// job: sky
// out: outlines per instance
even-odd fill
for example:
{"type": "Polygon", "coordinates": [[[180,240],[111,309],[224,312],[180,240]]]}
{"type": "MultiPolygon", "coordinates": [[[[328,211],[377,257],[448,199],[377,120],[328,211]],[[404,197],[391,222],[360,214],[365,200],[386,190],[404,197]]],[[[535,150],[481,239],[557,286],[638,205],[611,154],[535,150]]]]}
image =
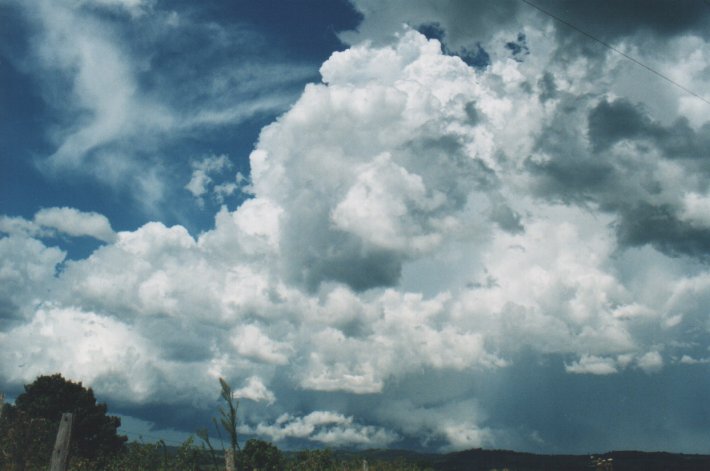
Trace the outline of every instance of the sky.
{"type": "Polygon", "coordinates": [[[240,403],[240,435],[274,441],[279,447],[400,448],[445,452],[479,447],[550,453],[584,453],[623,449],[710,453],[710,65],[710,4],[701,0],[666,1],[270,0],[206,1],[125,0],[0,0],[0,387],[11,399],[38,375],[58,372],[93,389],[123,420],[126,433],[179,436],[209,425],[218,403],[220,376],[231,384],[240,403]]]}

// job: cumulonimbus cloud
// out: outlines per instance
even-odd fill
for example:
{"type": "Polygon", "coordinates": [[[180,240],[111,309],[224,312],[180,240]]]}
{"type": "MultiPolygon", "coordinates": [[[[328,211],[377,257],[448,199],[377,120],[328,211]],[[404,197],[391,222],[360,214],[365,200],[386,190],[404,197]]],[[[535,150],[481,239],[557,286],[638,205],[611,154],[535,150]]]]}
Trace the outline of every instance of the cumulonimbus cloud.
{"type": "MultiPolygon", "coordinates": [[[[707,202],[707,166],[687,149],[705,151],[702,127],[679,116],[661,123],[636,103],[605,94],[608,79],[594,74],[598,67],[623,77],[614,58],[594,57],[594,63],[556,62],[557,38],[530,27],[524,30],[529,57],[508,56],[503,41],[486,69],[473,68],[412,28],[398,29],[393,40],[360,43],[334,55],[321,66],[322,83],[310,84],[289,110],[263,130],[251,156],[251,198],[233,211],[223,208],[215,217],[215,228],[193,237],[185,228],[155,222],[113,235],[106,220],[67,209],[44,213],[37,223],[75,235],[92,235],[108,242],[86,259],[67,262],[54,276],[65,256],[18,220],[5,221],[9,235],[0,240],[0,252],[15,254],[0,261],[1,286],[26,286],[18,292],[4,291],[0,312],[23,312],[0,330],[2,345],[12,345],[0,367],[2,378],[17,383],[58,366],[51,358],[61,357],[66,371],[94,384],[99,393],[139,403],[155,396],[176,404],[212,397],[211,382],[226,376],[254,409],[245,413],[245,430],[276,440],[309,440],[330,445],[385,446],[413,437],[446,449],[496,445],[516,424],[490,425],[486,410],[497,405],[471,399],[479,389],[465,385],[453,393],[446,384],[429,384],[428,375],[464,378],[498,374],[511,368],[524,352],[557,359],[560,373],[618,376],[631,368],[656,376],[677,362],[687,366],[706,356],[708,269],[701,254],[707,227],[701,213],[707,202]],[[428,385],[397,399],[390,390],[410,380],[428,385]],[[118,340],[133,349],[111,361],[87,362],[89,355],[112,357],[118,340]],[[84,341],[62,348],[67,334],[60,325],[69,325],[84,341]],[[32,331],[41,329],[47,356],[35,353],[32,331]],[[604,125],[619,116],[634,119],[627,129],[604,125]],[[78,216],[71,228],[52,216],[78,216]],[[17,259],[32,261],[31,269],[18,269],[17,259]],[[318,399],[328,396],[332,407],[321,407],[318,399]],[[663,222],[682,222],[671,230],[663,222]]],[[[201,196],[206,180],[197,179],[191,189],[201,196]]],[[[491,32],[501,38],[512,31],[491,32]]]]}

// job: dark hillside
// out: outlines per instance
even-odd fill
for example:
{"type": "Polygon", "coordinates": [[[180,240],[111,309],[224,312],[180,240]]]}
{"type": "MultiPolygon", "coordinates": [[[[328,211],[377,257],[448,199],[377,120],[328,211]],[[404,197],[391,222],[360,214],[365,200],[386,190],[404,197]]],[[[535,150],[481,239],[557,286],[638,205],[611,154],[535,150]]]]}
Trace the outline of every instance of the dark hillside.
{"type": "MultiPolygon", "coordinates": [[[[465,451],[445,454],[430,454],[399,450],[369,450],[357,452],[336,452],[337,457],[351,460],[364,459],[369,462],[401,460],[442,471],[489,471],[493,470],[524,471],[588,471],[597,469],[593,464],[590,455],[542,455],[502,450],[490,450],[474,449],[465,451]]],[[[594,456],[594,458],[612,459],[612,471],[710,471],[710,455],[694,455],[659,452],[616,451],[594,456]]]]}
{"type": "MultiPolygon", "coordinates": [[[[438,470],[457,471],[472,471],[496,469],[500,470],[506,468],[510,471],[587,471],[595,469],[589,455],[540,455],[499,450],[469,450],[467,451],[442,455],[432,462],[432,466],[438,470]]],[[[596,456],[596,458],[612,459],[613,471],[710,471],[710,455],[690,455],[656,452],[617,451],[596,456]]]]}

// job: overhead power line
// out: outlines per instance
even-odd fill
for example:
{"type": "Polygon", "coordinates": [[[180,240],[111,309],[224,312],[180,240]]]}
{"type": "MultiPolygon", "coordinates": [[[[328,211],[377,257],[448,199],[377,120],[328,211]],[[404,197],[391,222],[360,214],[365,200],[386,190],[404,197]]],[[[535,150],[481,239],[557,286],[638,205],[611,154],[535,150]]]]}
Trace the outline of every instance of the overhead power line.
{"type": "Polygon", "coordinates": [[[571,23],[528,0],[520,0],[546,15],[584,35],[585,36],[599,43],[636,64],[691,95],[710,105],[710,101],[697,93],[660,72],[645,64],[608,43],[583,30],[571,23]]]}

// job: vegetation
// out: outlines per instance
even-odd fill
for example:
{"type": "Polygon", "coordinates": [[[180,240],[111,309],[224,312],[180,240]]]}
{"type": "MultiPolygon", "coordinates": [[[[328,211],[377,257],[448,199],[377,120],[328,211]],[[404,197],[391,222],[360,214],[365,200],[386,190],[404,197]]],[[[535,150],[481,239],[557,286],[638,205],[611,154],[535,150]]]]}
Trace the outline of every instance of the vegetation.
{"type": "Polygon", "coordinates": [[[236,468],[239,449],[237,427],[237,417],[238,401],[234,400],[232,389],[224,379],[220,377],[219,380],[221,387],[221,398],[226,402],[226,409],[220,407],[220,421],[224,429],[228,434],[230,442],[231,457],[232,461],[230,468],[236,468]]]}
{"type": "Polygon", "coordinates": [[[256,469],[264,471],[278,471],[284,469],[286,461],[280,450],[273,444],[265,441],[254,439],[250,439],[246,443],[242,453],[242,460],[246,469],[251,470],[256,469]]]}
{"type": "Polygon", "coordinates": [[[32,417],[25,412],[9,405],[5,404],[0,419],[0,469],[10,471],[17,471],[39,469],[46,469],[52,449],[53,442],[57,427],[47,419],[32,417]]]}
{"type": "Polygon", "coordinates": [[[14,405],[5,404],[0,419],[0,462],[4,469],[12,469],[21,470],[47,466],[61,415],[65,412],[73,412],[72,436],[70,454],[77,459],[88,461],[101,465],[124,451],[127,437],[118,435],[117,430],[120,425],[120,418],[107,415],[107,405],[102,403],[97,403],[91,388],[84,388],[81,383],[76,383],[65,379],[59,374],[49,376],[40,376],[32,383],[24,387],[25,391],[17,397],[14,405]]]}

